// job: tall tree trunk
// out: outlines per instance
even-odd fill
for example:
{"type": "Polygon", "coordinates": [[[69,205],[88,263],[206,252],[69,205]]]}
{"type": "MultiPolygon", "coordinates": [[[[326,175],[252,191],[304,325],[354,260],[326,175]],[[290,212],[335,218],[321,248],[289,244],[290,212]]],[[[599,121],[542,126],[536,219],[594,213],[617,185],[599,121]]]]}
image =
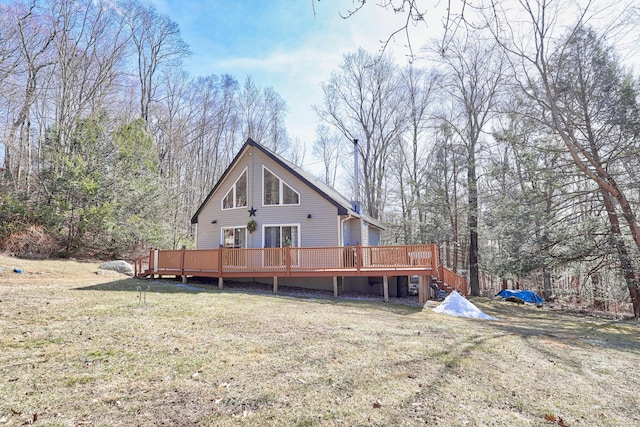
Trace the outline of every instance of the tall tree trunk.
{"type": "Polygon", "coordinates": [[[546,268],[543,268],[543,297],[545,301],[549,301],[552,297],[551,276],[550,272],[546,271],[546,268]]]}
{"type": "Polygon", "coordinates": [[[475,147],[472,145],[469,149],[468,180],[468,191],[469,211],[468,215],[469,237],[469,284],[472,296],[480,296],[479,279],[478,250],[478,196],[476,170],[475,157],[475,147]]]}
{"type": "Polygon", "coordinates": [[[591,276],[591,280],[593,287],[593,309],[601,311],[606,311],[606,302],[603,296],[602,291],[601,278],[599,272],[594,272],[591,276]]]}
{"type": "Polygon", "coordinates": [[[615,211],[615,207],[610,195],[602,190],[604,205],[608,215],[610,226],[612,245],[616,250],[621,270],[631,297],[635,320],[640,319],[640,292],[634,266],[631,257],[622,237],[618,216],[615,211]]]}

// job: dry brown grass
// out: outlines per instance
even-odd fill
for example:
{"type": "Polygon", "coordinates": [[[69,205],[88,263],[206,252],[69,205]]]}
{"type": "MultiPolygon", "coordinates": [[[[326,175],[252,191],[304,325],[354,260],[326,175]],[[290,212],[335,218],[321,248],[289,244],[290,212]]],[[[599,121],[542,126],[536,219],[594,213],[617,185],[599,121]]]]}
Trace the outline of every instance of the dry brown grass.
{"type": "Polygon", "coordinates": [[[8,268],[0,276],[0,425],[123,425],[308,426],[360,425],[523,426],[563,425],[574,426],[640,426],[637,388],[640,381],[640,326],[636,323],[597,319],[483,299],[473,300],[482,310],[502,320],[493,322],[460,319],[400,305],[345,300],[292,298],[209,288],[202,291],[185,290],[167,281],[147,281],[94,275],[98,265],[68,262],[26,262],[0,257],[0,265],[8,268]],[[137,287],[150,285],[146,306],[138,303],[137,287]],[[7,270],[22,266],[22,276],[7,270]]]}

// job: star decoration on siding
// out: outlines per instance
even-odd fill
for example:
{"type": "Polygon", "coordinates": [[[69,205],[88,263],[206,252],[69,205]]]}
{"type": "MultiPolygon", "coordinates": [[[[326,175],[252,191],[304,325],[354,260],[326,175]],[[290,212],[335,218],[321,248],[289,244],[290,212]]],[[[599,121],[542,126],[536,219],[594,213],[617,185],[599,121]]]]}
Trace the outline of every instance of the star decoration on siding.
{"type": "Polygon", "coordinates": [[[248,210],[249,214],[249,217],[254,216],[255,218],[257,210],[258,209],[255,209],[252,205],[251,209],[248,210]]]}

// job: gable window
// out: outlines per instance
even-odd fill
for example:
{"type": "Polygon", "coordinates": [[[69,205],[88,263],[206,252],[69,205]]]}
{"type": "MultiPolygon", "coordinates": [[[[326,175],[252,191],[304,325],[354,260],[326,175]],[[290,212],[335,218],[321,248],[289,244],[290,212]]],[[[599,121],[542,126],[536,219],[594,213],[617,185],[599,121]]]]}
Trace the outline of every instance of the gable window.
{"type": "Polygon", "coordinates": [[[247,170],[245,169],[241,175],[229,191],[224,197],[222,201],[222,209],[230,209],[243,207],[247,207],[247,170]]]}
{"type": "Polygon", "coordinates": [[[222,232],[223,244],[225,248],[246,248],[246,227],[237,227],[235,228],[222,228],[222,232]]]}
{"type": "Polygon", "coordinates": [[[263,205],[298,205],[300,202],[300,194],[297,192],[271,171],[263,166],[263,205]]]}

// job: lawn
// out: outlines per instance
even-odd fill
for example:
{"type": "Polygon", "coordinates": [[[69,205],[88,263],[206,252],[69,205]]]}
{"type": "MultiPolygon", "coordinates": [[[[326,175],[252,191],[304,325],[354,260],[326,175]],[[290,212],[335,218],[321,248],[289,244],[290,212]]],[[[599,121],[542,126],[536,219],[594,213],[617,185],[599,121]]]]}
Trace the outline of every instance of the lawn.
{"type": "Polygon", "coordinates": [[[0,257],[4,272],[0,273],[0,425],[104,426],[157,425],[266,426],[401,426],[428,425],[453,426],[640,426],[638,395],[640,356],[640,323],[606,320],[480,298],[470,300],[499,321],[466,320],[404,305],[328,298],[299,298],[202,286],[202,290],[177,286],[177,282],[138,280],[118,275],[96,275],[97,263],[26,261],[0,257]],[[12,272],[14,266],[24,269],[22,274],[12,272]]]}

